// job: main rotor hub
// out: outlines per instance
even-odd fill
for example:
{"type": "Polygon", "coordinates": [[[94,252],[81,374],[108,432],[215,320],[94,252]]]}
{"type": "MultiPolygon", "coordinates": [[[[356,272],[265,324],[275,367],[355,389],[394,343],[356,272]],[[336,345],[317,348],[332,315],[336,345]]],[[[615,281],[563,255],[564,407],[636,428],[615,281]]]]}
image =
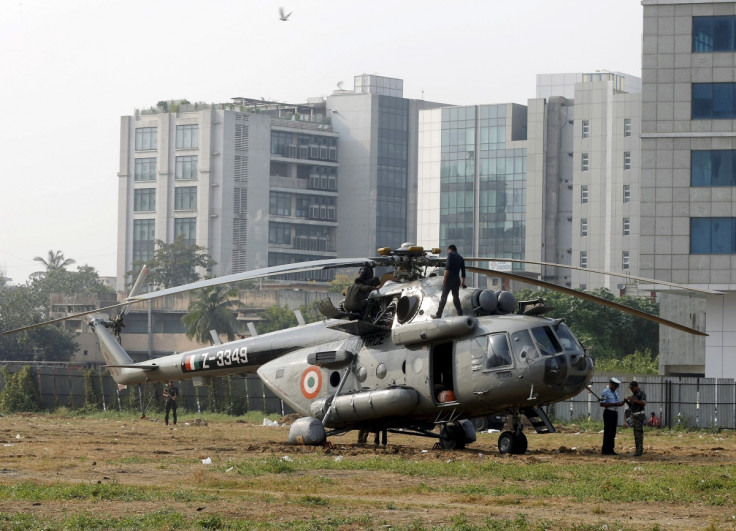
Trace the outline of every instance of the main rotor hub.
{"type": "Polygon", "coordinates": [[[394,267],[394,276],[401,280],[415,280],[427,277],[427,268],[432,267],[438,267],[444,265],[445,259],[439,257],[440,249],[436,248],[429,250],[425,250],[424,247],[415,245],[414,243],[406,242],[401,245],[398,249],[393,249],[386,247],[378,249],[379,257],[372,259],[378,265],[394,267]]]}

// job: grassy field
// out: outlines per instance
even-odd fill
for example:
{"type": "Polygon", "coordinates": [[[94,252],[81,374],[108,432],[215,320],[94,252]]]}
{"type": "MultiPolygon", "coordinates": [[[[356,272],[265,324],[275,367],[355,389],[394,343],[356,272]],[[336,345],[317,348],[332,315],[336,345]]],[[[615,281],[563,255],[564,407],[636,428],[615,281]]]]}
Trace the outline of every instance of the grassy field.
{"type": "Polygon", "coordinates": [[[203,416],[196,425],[194,415],[183,415],[177,427],[163,425],[160,418],[138,419],[118,413],[85,417],[63,415],[21,415],[0,418],[0,529],[470,529],[736,529],[736,438],[733,432],[649,430],[645,436],[645,456],[634,459],[632,430],[621,429],[617,438],[618,457],[600,456],[600,425],[566,426],[558,434],[529,435],[529,453],[519,456],[499,455],[496,446],[498,434],[480,434],[477,442],[460,451],[436,450],[429,439],[390,434],[387,449],[356,445],[357,433],[331,439],[334,448],[288,446],[288,427],[262,427],[262,415],[252,414],[246,420],[222,416],[203,416]]]}

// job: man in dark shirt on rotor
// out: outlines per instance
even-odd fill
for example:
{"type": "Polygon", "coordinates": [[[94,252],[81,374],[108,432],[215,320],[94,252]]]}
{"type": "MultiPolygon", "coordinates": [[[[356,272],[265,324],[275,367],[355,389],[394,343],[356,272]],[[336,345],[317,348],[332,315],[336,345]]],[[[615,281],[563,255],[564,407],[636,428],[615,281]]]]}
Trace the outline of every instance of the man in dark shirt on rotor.
{"type": "Polygon", "coordinates": [[[457,251],[457,247],[453,244],[448,246],[448,253],[443,280],[442,289],[442,293],[437,312],[432,318],[441,318],[447,299],[449,293],[452,292],[454,305],[457,311],[457,316],[462,316],[463,314],[459,296],[459,287],[465,288],[465,280],[466,276],[465,263],[463,258],[457,251]]]}

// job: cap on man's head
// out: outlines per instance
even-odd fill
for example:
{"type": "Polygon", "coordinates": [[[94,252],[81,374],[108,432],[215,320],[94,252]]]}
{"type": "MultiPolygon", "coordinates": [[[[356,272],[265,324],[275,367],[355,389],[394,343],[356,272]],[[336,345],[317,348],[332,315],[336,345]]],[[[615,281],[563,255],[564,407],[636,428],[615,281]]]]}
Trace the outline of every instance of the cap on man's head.
{"type": "Polygon", "coordinates": [[[610,381],[610,383],[612,383],[618,386],[621,384],[620,380],[619,380],[616,378],[611,378],[610,381]]]}
{"type": "Polygon", "coordinates": [[[636,381],[631,381],[629,385],[630,388],[637,387],[638,387],[638,382],[636,381]]]}

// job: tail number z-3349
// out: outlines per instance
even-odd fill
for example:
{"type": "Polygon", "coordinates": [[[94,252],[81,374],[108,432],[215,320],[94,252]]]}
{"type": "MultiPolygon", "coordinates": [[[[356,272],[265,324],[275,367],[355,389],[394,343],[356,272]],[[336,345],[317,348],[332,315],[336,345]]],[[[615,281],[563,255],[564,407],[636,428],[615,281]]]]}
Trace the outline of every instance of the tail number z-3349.
{"type": "Polygon", "coordinates": [[[192,354],[183,356],[181,362],[181,368],[183,372],[201,371],[223,369],[221,368],[243,366],[248,364],[247,347],[228,349],[220,350],[216,352],[209,352],[198,354],[192,354]]]}

